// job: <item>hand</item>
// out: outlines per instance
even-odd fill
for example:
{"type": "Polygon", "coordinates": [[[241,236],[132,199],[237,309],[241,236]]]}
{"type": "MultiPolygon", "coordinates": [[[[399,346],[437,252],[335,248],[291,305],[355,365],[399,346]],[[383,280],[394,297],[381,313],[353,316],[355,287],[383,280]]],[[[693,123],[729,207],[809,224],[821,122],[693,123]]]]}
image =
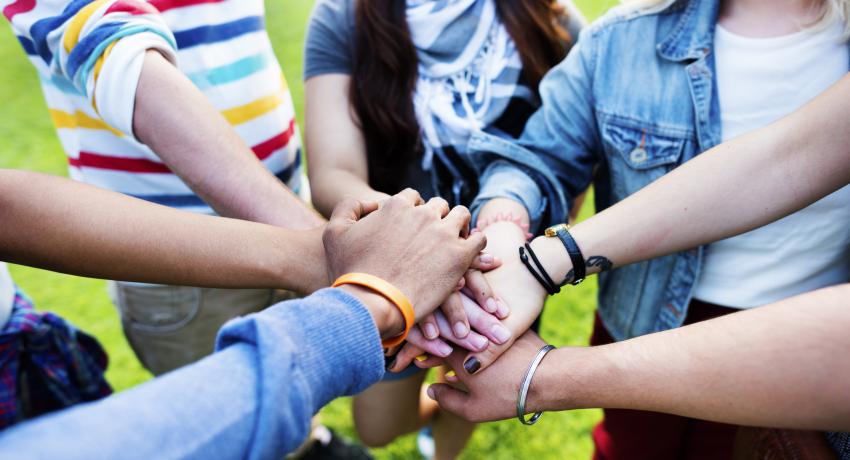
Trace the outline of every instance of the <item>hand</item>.
{"type": "Polygon", "coordinates": [[[464,365],[460,370],[466,373],[471,374],[484,370],[494,362],[506,351],[510,348],[514,340],[523,335],[540,315],[545,301],[546,294],[534,280],[532,285],[524,278],[531,276],[519,260],[506,260],[503,266],[486,274],[490,285],[499,286],[498,294],[507,304],[511,305],[511,314],[500,323],[509,330],[511,336],[507,341],[500,343],[491,343],[484,351],[472,351],[467,354],[464,360],[464,365]]]}
{"type": "Polygon", "coordinates": [[[407,342],[395,356],[395,360],[388,370],[392,372],[399,372],[403,370],[415,359],[418,367],[424,368],[433,367],[442,364],[443,360],[438,358],[446,358],[452,353],[453,349],[445,340],[449,341],[466,350],[481,352],[492,346],[507,343],[511,338],[511,333],[497,318],[483,310],[477,303],[465,295],[458,293],[473,330],[464,339],[458,339],[452,332],[447,322],[438,311],[434,315],[438,320],[439,335],[444,338],[430,339],[426,338],[419,328],[413,328],[407,339],[407,342]],[[419,360],[427,353],[434,356],[423,360],[419,360]]]}
{"type": "MultiPolygon", "coordinates": [[[[508,307],[502,300],[495,297],[492,290],[482,272],[492,270],[501,266],[501,259],[487,253],[481,253],[474,261],[470,269],[458,284],[457,290],[474,299],[484,310],[501,318],[505,318],[509,313],[508,307]]],[[[469,306],[464,306],[462,297],[458,292],[449,296],[443,303],[440,308],[451,327],[449,334],[437,324],[437,320],[433,314],[425,317],[419,327],[427,340],[437,339],[441,334],[446,338],[465,339],[470,332],[470,323],[467,316],[469,306]]],[[[507,338],[507,330],[497,331],[494,336],[490,328],[494,324],[486,323],[487,329],[477,331],[492,338],[496,337],[495,343],[503,343],[507,338]]],[[[477,348],[467,348],[473,350],[480,350],[477,348]]]]}
{"type": "Polygon", "coordinates": [[[459,207],[450,210],[446,200],[433,199],[424,205],[418,192],[408,189],[382,203],[379,210],[377,203],[364,203],[354,200],[347,200],[336,207],[323,236],[330,278],[335,279],[345,273],[362,272],[380,277],[400,289],[414,305],[416,322],[431,313],[454,289],[474,259],[486,245],[486,238],[482,235],[468,235],[469,214],[467,208],[459,207]]]}
{"type": "MultiPolygon", "coordinates": [[[[456,388],[450,384],[433,384],[428,389],[428,396],[438,402],[440,407],[469,421],[476,422],[492,421],[512,418],[516,416],[516,406],[519,389],[526,371],[537,353],[545,344],[534,332],[530,331],[521,336],[500,359],[487,369],[473,375],[464,372],[462,352],[454,352],[447,360],[457,375],[448,378],[451,383],[461,382],[465,387],[466,391],[456,388]]],[[[541,410],[534,379],[526,403],[526,408],[529,413],[541,410]]],[[[553,357],[551,352],[543,362],[553,357]]]]}

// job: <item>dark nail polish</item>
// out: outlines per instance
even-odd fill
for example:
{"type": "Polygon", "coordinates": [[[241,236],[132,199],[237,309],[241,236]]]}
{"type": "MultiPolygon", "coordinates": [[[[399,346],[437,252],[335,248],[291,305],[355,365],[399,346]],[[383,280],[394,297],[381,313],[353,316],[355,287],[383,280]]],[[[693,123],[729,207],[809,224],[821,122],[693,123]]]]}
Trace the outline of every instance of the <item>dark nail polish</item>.
{"type": "Polygon", "coordinates": [[[396,356],[391,356],[393,357],[387,357],[385,360],[385,369],[388,370],[392,368],[395,365],[396,361],[396,356]]]}
{"type": "Polygon", "coordinates": [[[470,374],[474,374],[481,368],[481,364],[477,358],[473,357],[464,362],[464,369],[470,374]]]}

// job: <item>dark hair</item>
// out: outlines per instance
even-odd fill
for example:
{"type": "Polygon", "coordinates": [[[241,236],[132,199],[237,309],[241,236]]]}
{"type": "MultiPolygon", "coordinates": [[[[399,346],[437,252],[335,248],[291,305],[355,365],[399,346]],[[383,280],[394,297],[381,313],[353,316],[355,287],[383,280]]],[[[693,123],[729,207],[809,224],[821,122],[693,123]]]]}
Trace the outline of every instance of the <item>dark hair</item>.
{"type": "MultiPolygon", "coordinates": [[[[414,111],[413,96],[417,80],[418,59],[406,20],[406,2],[401,0],[356,0],[356,25],[354,62],[350,95],[355,117],[363,133],[366,145],[370,185],[377,190],[393,194],[402,188],[401,182],[410,163],[418,158],[421,150],[419,127],[414,111]]],[[[560,25],[564,10],[553,0],[496,0],[498,14],[516,45],[523,63],[525,81],[535,89],[545,73],[565,56],[570,37],[560,25]]]]}

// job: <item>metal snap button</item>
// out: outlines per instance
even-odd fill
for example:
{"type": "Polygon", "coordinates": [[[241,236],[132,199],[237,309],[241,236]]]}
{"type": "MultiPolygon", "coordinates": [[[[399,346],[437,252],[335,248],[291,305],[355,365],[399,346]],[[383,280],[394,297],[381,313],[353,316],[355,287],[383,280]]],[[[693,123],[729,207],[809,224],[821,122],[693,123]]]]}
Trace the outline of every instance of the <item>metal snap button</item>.
{"type": "Polygon", "coordinates": [[[639,164],[645,162],[648,158],[648,154],[646,150],[640,147],[633,149],[630,155],[631,161],[639,164]]]}

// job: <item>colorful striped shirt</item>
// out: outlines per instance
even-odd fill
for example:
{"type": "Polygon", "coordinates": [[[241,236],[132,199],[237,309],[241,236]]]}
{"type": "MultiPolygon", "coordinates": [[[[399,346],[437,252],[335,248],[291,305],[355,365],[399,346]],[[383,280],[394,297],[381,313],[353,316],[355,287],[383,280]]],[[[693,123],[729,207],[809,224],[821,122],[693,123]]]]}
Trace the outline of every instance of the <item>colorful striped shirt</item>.
{"type": "Polygon", "coordinates": [[[69,161],[71,177],[90,184],[165,205],[197,212],[212,213],[211,209],[145,145],[133,137],[132,122],[135,95],[145,51],[149,49],[159,50],[189,77],[231,124],[269,170],[297,192],[301,186],[300,143],[291,96],[265,29],[263,0],[0,0],[0,7],[11,23],[23,47],[38,71],[49,111],[69,161]]]}

